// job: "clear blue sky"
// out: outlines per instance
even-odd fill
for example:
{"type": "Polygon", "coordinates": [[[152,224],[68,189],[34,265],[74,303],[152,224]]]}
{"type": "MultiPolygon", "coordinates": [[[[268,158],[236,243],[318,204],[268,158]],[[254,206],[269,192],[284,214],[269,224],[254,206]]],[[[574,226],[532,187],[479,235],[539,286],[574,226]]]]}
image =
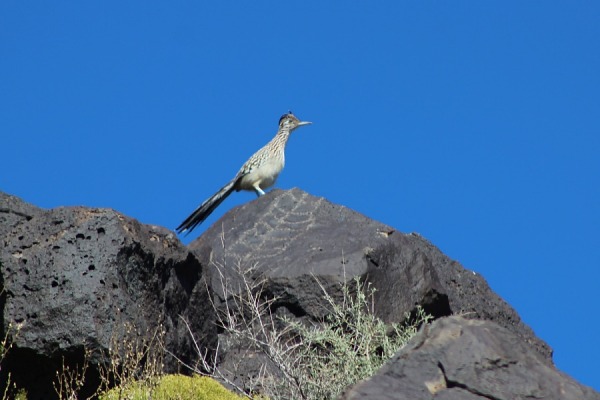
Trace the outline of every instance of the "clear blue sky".
{"type": "MultiPolygon", "coordinates": [[[[143,222],[174,228],[203,200],[229,180],[248,157],[274,135],[280,115],[290,110],[315,124],[296,131],[288,144],[286,167],[276,187],[296,187],[351,208],[405,232],[419,232],[464,266],[485,276],[492,288],[515,308],[536,333],[554,348],[556,366],[580,381],[600,391],[598,329],[600,257],[600,3],[596,1],[493,2],[465,1],[363,2],[212,2],[94,1],[60,2],[3,0],[0,4],[0,129],[2,133],[0,189],[44,208],[71,205],[113,208],[143,222]]],[[[237,193],[225,202],[192,238],[232,207],[254,199],[254,193],[237,193]]]]}

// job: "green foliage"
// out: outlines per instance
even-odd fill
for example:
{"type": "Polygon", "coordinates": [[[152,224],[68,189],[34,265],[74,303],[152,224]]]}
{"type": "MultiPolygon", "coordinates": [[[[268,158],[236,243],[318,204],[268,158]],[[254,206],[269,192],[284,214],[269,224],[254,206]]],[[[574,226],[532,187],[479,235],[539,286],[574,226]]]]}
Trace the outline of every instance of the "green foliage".
{"type": "MultiPolygon", "coordinates": [[[[242,391],[242,387],[253,392],[263,393],[273,399],[297,399],[312,400],[336,398],[349,386],[372,375],[414,336],[420,326],[433,318],[418,307],[412,315],[406,315],[404,324],[386,324],[375,316],[373,307],[375,289],[362,283],[359,278],[341,285],[342,300],[337,302],[317,279],[327,303],[328,315],[317,324],[276,317],[273,308],[278,299],[263,295],[264,282],[251,277],[252,271],[239,269],[242,291],[232,289],[225,280],[221,282],[226,299],[224,312],[219,313],[219,323],[233,340],[226,345],[246,346],[250,351],[260,351],[269,361],[257,376],[237,387],[215,363],[211,364],[201,354],[201,360],[204,370],[242,391]]],[[[244,371],[228,371],[237,376],[244,376],[244,371]]]]}
{"type": "Polygon", "coordinates": [[[18,389],[13,385],[10,384],[10,375],[7,383],[6,384],[5,390],[2,397],[2,400],[6,400],[10,399],[17,400],[26,400],[28,399],[28,395],[26,390],[24,389],[18,389]]]}
{"type": "Polygon", "coordinates": [[[356,294],[352,294],[348,284],[342,286],[343,300],[340,305],[325,291],[325,298],[331,307],[331,312],[320,325],[308,327],[297,322],[288,321],[294,328],[301,339],[302,345],[297,348],[299,361],[296,369],[303,396],[308,399],[331,399],[340,395],[345,388],[372,375],[403,346],[416,333],[419,326],[430,321],[432,317],[424,313],[423,309],[419,307],[414,318],[405,317],[408,323],[388,325],[374,315],[373,311],[370,307],[375,290],[369,286],[362,285],[359,278],[355,278],[356,294]]]}
{"type": "Polygon", "coordinates": [[[196,400],[200,399],[205,400],[240,400],[244,398],[229,391],[215,380],[211,378],[199,376],[190,377],[181,375],[165,375],[160,378],[155,386],[151,385],[146,382],[133,382],[122,388],[114,388],[99,397],[100,400],[145,400],[149,399],[158,400],[196,400]]]}
{"type": "Polygon", "coordinates": [[[11,391],[11,389],[7,387],[3,396],[2,399],[5,400],[11,399],[16,400],[26,400],[28,399],[28,395],[26,390],[24,389],[16,389],[13,387],[11,391]]]}

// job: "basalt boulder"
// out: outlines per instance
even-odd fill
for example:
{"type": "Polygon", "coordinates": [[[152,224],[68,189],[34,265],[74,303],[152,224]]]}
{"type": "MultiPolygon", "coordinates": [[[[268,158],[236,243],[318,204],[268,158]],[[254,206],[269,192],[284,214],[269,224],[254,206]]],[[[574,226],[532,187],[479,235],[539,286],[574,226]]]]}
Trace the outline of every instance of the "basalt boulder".
{"type": "MultiPolygon", "coordinates": [[[[2,364],[0,381],[5,383],[10,372],[12,382],[28,391],[29,399],[51,399],[56,397],[52,384],[63,364],[72,367],[81,366],[85,351],[90,365],[82,395],[92,391],[98,382],[98,366],[105,362],[109,348],[131,336],[149,340],[158,333],[163,334],[165,347],[180,358],[188,361],[197,359],[188,330],[180,316],[184,317],[197,338],[207,341],[206,346],[216,339],[213,315],[205,285],[202,281],[203,269],[197,259],[171,232],[164,228],[142,224],[113,210],[81,207],[66,207],[44,210],[28,204],[13,196],[0,193],[0,250],[2,294],[0,300],[3,335],[9,334],[13,345],[2,364]]],[[[174,358],[166,357],[166,371],[176,371],[182,367],[174,358]]]]}
{"type": "Polygon", "coordinates": [[[373,376],[347,390],[341,398],[347,400],[369,399],[374,400],[411,400],[415,399],[474,400],[505,399],[590,400],[600,400],[600,393],[580,384],[565,374],[550,366],[540,354],[519,336],[491,321],[470,319],[454,316],[442,318],[423,328],[416,336],[373,376]]]}

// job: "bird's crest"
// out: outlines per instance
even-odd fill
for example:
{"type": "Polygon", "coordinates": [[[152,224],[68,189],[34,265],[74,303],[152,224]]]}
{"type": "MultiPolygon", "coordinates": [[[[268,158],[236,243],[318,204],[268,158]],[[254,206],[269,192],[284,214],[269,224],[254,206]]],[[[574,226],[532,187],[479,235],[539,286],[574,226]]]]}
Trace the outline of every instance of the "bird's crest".
{"type": "Polygon", "coordinates": [[[288,113],[282,115],[279,120],[279,124],[281,127],[282,122],[287,118],[297,119],[290,110],[288,113]]]}

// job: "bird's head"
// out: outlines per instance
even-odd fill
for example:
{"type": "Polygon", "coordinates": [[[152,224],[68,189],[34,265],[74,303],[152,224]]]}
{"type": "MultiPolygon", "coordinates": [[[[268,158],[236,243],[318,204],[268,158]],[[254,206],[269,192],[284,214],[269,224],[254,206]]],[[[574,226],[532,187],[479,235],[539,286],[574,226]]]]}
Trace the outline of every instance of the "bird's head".
{"type": "Polygon", "coordinates": [[[291,111],[286,114],[282,115],[279,121],[279,129],[286,129],[290,131],[290,132],[299,127],[302,126],[311,124],[313,122],[304,121],[300,121],[291,111]]]}

